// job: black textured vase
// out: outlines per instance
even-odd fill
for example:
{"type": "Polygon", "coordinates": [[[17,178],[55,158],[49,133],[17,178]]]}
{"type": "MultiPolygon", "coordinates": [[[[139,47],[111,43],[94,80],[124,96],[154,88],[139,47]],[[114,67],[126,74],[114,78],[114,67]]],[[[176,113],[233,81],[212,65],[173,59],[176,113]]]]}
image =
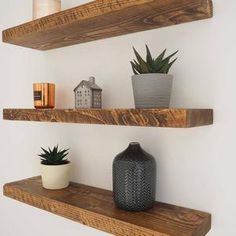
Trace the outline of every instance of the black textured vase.
{"type": "Polygon", "coordinates": [[[120,208],[131,211],[139,211],[146,210],[153,207],[155,200],[156,178],[156,163],[154,158],[149,154],[144,151],[138,143],[130,143],[129,147],[124,151],[116,156],[113,162],[113,188],[114,200],[117,206],[120,208]]]}

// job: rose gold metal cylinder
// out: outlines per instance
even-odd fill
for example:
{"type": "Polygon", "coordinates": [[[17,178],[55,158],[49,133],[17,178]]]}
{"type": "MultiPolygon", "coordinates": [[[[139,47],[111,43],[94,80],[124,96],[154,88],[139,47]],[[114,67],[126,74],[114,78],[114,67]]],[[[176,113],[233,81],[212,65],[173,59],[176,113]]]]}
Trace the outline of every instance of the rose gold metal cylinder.
{"type": "Polygon", "coordinates": [[[34,107],[37,109],[55,108],[55,84],[47,83],[35,83],[33,84],[34,98],[34,107]]]}
{"type": "Polygon", "coordinates": [[[33,0],[33,19],[37,19],[48,15],[53,14],[57,12],[61,11],[61,0],[33,0]]]}

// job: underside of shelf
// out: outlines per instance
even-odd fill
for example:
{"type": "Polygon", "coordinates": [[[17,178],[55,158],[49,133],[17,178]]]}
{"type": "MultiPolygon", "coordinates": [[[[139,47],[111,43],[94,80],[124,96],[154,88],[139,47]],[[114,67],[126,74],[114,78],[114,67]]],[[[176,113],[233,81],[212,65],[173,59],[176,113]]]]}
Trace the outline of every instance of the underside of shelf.
{"type": "Polygon", "coordinates": [[[61,190],[47,190],[43,188],[40,177],[35,177],[4,185],[4,195],[30,205],[50,212],[100,230],[119,236],[205,236],[211,227],[211,215],[207,213],[163,203],[156,202],[154,208],[144,212],[129,212],[116,208],[113,202],[112,192],[106,190],[74,183],[71,183],[68,188],[61,190]]]}
{"type": "Polygon", "coordinates": [[[131,126],[154,127],[188,128],[213,124],[213,109],[59,109],[48,109],[44,110],[30,109],[3,109],[3,118],[7,120],[30,121],[47,122],[78,123],[83,124],[91,124],[112,125],[131,126]]]}
{"type": "Polygon", "coordinates": [[[174,25],[182,23],[205,19],[212,17],[213,13],[212,0],[123,0],[97,0],[83,5],[54,14],[5,30],[2,34],[3,42],[9,43],[25,47],[41,50],[47,50],[97,40],[136,32],[174,25]]]}

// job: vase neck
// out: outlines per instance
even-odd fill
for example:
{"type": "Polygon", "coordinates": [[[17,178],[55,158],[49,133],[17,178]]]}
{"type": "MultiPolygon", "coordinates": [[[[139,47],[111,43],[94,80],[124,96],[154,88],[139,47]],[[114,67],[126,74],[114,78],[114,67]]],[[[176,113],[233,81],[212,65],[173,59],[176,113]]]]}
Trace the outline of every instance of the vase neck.
{"type": "Polygon", "coordinates": [[[142,149],[139,143],[137,142],[131,142],[128,147],[129,150],[134,151],[138,151],[142,150],[142,149]]]}

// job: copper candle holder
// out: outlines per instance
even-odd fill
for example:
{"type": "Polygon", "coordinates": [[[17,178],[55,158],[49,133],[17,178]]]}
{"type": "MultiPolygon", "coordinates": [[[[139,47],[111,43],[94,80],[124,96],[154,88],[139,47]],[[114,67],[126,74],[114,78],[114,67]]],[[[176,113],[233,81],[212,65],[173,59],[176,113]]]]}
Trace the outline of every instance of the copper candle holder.
{"type": "Polygon", "coordinates": [[[33,84],[34,98],[34,107],[37,109],[41,109],[54,108],[55,106],[55,84],[47,83],[35,83],[33,84]]]}

